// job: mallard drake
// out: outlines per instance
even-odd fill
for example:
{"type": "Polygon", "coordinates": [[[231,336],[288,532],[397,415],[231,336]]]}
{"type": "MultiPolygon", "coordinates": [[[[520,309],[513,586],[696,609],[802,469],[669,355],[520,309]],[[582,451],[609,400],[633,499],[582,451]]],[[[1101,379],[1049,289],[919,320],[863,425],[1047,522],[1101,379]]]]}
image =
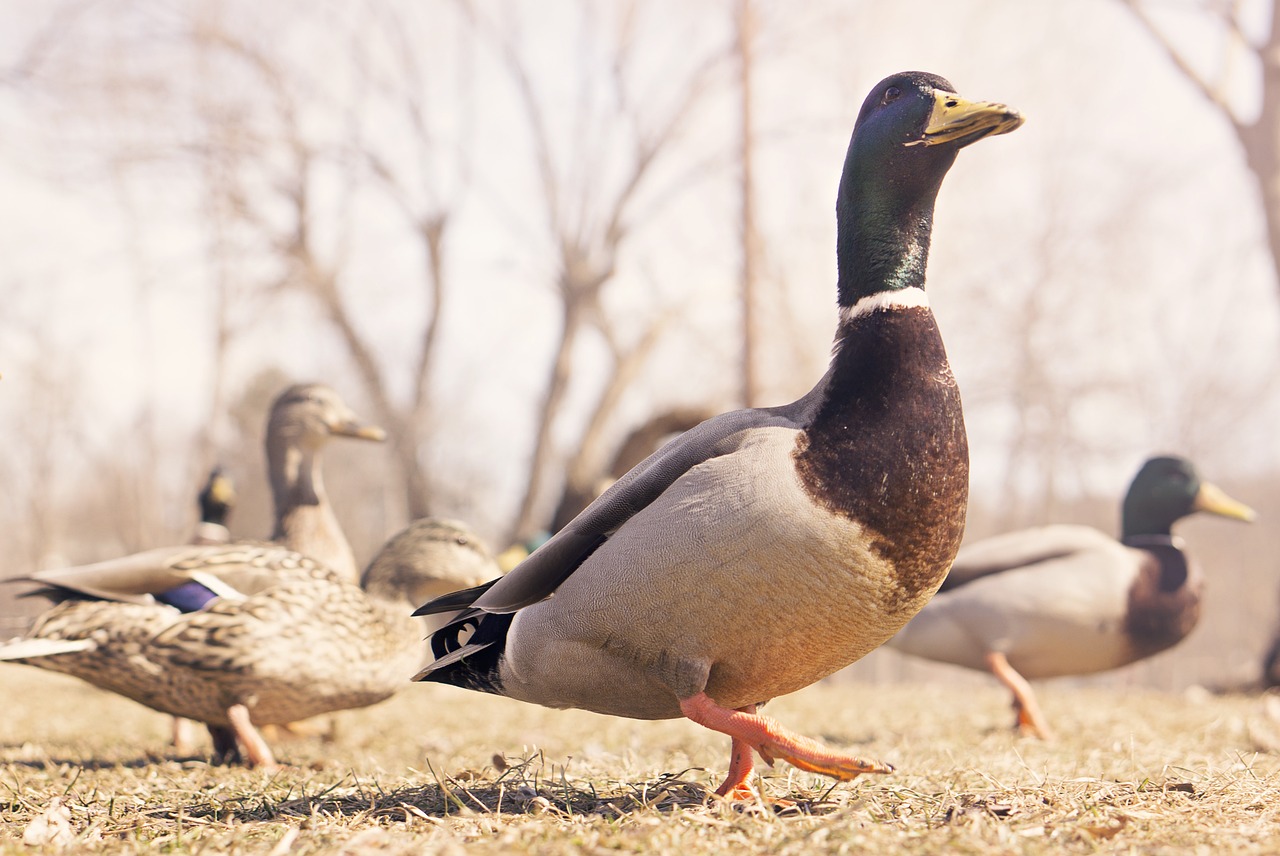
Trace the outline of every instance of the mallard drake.
{"type": "Polygon", "coordinates": [[[1017,729],[1029,735],[1047,738],[1052,735],[1027,680],[1106,671],[1149,657],[1178,643],[1191,632],[1199,618],[1203,576],[1170,529],[1175,522],[1198,511],[1244,521],[1254,520],[1254,511],[1202,480],[1190,460],[1163,455],[1147,460],[1133,479],[1123,503],[1120,541],[1088,526],[1058,524],[1008,533],[963,546],[937,596],[888,644],[894,649],[924,658],[990,672],[1013,693],[1017,729]]]}
{"type": "Polygon", "coordinates": [[[950,83],[935,75],[913,72],[891,76],[876,86],[861,107],[850,142],[837,198],[838,324],[831,368],[808,394],[789,405],[724,413],[693,428],[638,464],[502,579],[425,604],[419,613],[461,612],[430,639],[436,661],[416,676],[558,708],[572,707],[640,719],[684,717],[732,738],[731,762],[719,794],[743,792],[753,766],[752,752],[843,780],[868,772],[889,772],[891,766],[824,747],[755,712],[760,703],[804,687],[853,662],[891,637],[934,593],[959,546],[966,510],[969,459],[959,396],[923,286],[936,194],[960,147],[1019,127],[1022,117],[1002,104],[963,101],[950,83]]]}
{"type": "Polygon", "coordinates": [[[227,521],[236,499],[233,480],[219,466],[215,466],[210,472],[205,484],[197,497],[197,502],[200,512],[200,518],[190,540],[190,544],[205,545],[223,544],[231,540],[227,521]]]}
{"type": "Polygon", "coordinates": [[[405,685],[424,659],[421,624],[410,616],[412,605],[436,592],[489,578],[497,568],[481,541],[459,523],[424,518],[390,539],[370,564],[357,587],[309,557],[276,545],[163,548],[83,567],[45,571],[25,579],[38,587],[32,592],[55,601],[27,636],[0,646],[0,658],[69,674],[160,711],[206,723],[214,740],[215,761],[240,761],[239,741],[250,765],[273,767],[276,761],[256,726],[291,722],[327,712],[365,706],[384,700],[405,685]],[[219,593],[200,610],[187,613],[167,604],[167,593],[197,583],[219,593]]]}

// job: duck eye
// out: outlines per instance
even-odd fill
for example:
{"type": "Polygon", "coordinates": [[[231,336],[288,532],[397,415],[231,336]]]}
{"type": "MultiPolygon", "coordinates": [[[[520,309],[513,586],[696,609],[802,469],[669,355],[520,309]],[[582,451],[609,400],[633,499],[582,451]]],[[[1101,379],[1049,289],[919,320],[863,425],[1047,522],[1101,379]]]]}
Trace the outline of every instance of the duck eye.
{"type": "Polygon", "coordinates": [[[882,97],[882,104],[887,104],[897,99],[901,94],[901,90],[895,86],[890,86],[885,91],[882,97]]]}

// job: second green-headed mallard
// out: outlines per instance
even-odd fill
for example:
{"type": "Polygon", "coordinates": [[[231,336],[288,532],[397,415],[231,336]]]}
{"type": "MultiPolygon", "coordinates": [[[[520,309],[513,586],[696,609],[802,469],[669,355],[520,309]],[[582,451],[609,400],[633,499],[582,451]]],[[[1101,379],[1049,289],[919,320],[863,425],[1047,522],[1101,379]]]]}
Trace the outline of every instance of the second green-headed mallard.
{"type": "Polygon", "coordinates": [[[966,509],[968,458],[959,394],[923,287],[936,193],[962,146],[1019,127],[1022,118],[1003,105],[962,100],[947,80],[911,71],[878,83],[859,110],[837,196],[838,324],[831,368],[808,394],[790,405],[728,413],[703,422],[637,465],[506,576],[485,587],[438,599],[419,612],[463,611],[431,639],[436,659],[419,677],[546,705],[645,719],[684,717],[732,738],[730,770],[718,793],[739,792],[753,768],[753,752],[843,780],[890,766],[824,747],[755,712],[759,704],[813,683],[863,656],[893,635],[929,598],[944,576],[960,541],[966,509]]]}
{"type": "Polygon", "coordinates": [[[72,675],[157,710],[207,723],[214,740],[215,760],[239,760],[238,740],[250,765],[274,766],[274,756],[256,726],[291,722],[327,712],[370,705],[388,697],[405,685],[424,659],[421,623],[410,616],[411,606],[437,592],[491,577],[497,567],[480,541],[461,524],[427,518],[411,525],[384,545],[363,575],[362,586],[353,585],[311,558],[276,545],[163,548],[89,566],[45,571],[26,579],[57,604],[43,614],[27,636],[0,645],[0,658],[72,675]],[[218,593],[201,609],[186,613],[165,603],[168,593],[194,583],[218,593]]]}
{"type": "Polygon", "coordinates": [[[1013,693],[1019,730],[1045,738],[1051,734],[1027,680],[1110,670],[1153,655],[1178,643],[1196,626],[1200,612],[1202,575],[1170,528],[1178,520],[1198,511],[1251,522],[1254,512],[1200,478],[1190,460],[1162,455],[1146,461],[1131,483],[1123,503],[1120,541],[1086,525],[1052,525],[999,535],[963,547],[939,593],[888,645],[900,651],[937,661],[991,672],[1013,693]]]}

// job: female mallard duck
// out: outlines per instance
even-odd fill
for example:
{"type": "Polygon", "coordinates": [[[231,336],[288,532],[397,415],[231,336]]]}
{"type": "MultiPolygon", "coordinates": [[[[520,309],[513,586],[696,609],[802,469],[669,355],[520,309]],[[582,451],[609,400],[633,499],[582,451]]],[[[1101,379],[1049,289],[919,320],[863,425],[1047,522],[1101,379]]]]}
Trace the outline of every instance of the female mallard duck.
{"type": "MultiPolygon", "coordinates": [[[[279,394],[272,404],[267,424],[265,445],[267,468],[275,512],[275,521],[270,541],[309,557],[353,583],[359,582],[359,570],[352,550],[343,533],[324,490],[320,466],[320,451],[334,436],[376,441],[385,439],[384,429],[363,423],[333,389],[320,383],[294,384],[279,394]]],[[[170,605],[186,610],[198,610],[217,593],[193,581],[168,594],[170,605]]],[[[216,469],[205,492],[200,497],[202,512],[217,513],[219,506],[231,500],[219,498],[231,485],[216,469]]],[[[216,542],[235,555],[246,546],[265,546],[256,541],[231,543],[216,542]]],[[[138,567],[148,568],[145,559],[138,567]]],[[[119,560],[123,568],[128,558],[119,560]]]]}
{"type": "Polygon", "coordinates": [[[1201,479],[1190,462],[1180,457],[1154,457],[1145,463],[1134,478],[1122,505],[1122,537],[1117,541],[1090,526],[1054,525],[1005,534],[964,546],[936,597],[888,644],[905,653],[992,673],[1013,693],[1019,731],[1044,738],[1051,736],[1027,679],[1091,673],[1116,668],[1153,655],[1178,643],[1193,629],[1199,617],[1202,582],[1200,571],[1171,532],[1173,522],[1198,511],[1246,521],[1254,519],[1253,511],[1201,479]]]}
{"type": "Polygon", "coordinates": [[[695,426],[630,471],[506,576],[485,586],[430,602],[419,613],[462,612],[431,638],[435,661],[417,676],[554,707],[575,707],[633,718],[685,717],[732,738],[731,764],[721,795],[743,789],[753,766],[752,752],[843,780],[891,767],[827,748],[755,713],[758,704],[809,685],[856,660],[891,637],[928,600],[944,576],[962,536],[969,466],[960,400],[923,287],[936,192],[961,147],[1020,126],[1022,118],[1004,105],[963,101],[940,77],[915,72],[895,75],[879,83],[861,107],[846,158],[837,201],[839,322],[832,366],[811,392],[791,405],[726,413],[695,426]]]}
{"type": "MultiPolygon", "coordinates": [[[[280,393],[273,402],[267,422],[265,445],[267,468],[276,515],[271,539],[284,547],[307,556],[352,583],[359,582],[359,568],[325,493],[320,468],[320,452],[331,438],[342,437],[379,441],[386,439],[383,429],[363,423],[334,390],[322,384],[294,384],[280,393]]],[[[202,519],[192,543],[216,545],[227,551],[228,561],[234,566],[245,549],[267,546],[252,542],[230,543],[225,520],[235,496],[229,479],[216,467],[199,497],[202,519]]],[[[183,611],[197,611],[221,593],[195,578],[164,593],[165,603],[183,611]]],[[[138,591],[150,591],[155,551],[105,563],[121,575],[132,569],[142,577],[131,583],[118,578],[114,585],[138,591]]],[[[174,723],[174,745],[183,750],[189,742],[181,725],[174,723]]],[[[221,560],[212,551],[203,560],[213,567],[221,560]]],[[[111,598],[110,590],[98,594],[111,598]]]]}
{"type": "Polygon", "coordinates": [[[373,560],[357,588],[308,556],[274,545],[163,548],[89,566],[42,572],[26,579],[57,604],[41,616],[28,636],[0,646],[0,658],[72,675],[166,713],[207,723],[214,740],[215,761],[240,760],[239,740],[251,765],[273,767],[274,756],[255,726],[288,723],[330,711],[367,706],[393,695],[423,663],[422,626],[410,616],[411,606],[434,593],[490,578],[497,570],[492,557],[477,538],[458,523],[429,519],[415,522],[388,542],[373,560]],[[219,593],[200,610],[185,612],[166,604],[168,593],[196,583],[219,593]]]}
{"type": "Polygon", "coordinates": [[[383,429],[363,423],[335,391],[325,385],[311,383],[290,386],[278,396],[272,406],[266,430],[266,451],[267,467],[275,511],[275,524],[270,539],[316,560],[352,582],[359,580],[359,568],[325,493],[320,470],[320,451],[333,436],[379,441],[387,437],[383,429]]]}

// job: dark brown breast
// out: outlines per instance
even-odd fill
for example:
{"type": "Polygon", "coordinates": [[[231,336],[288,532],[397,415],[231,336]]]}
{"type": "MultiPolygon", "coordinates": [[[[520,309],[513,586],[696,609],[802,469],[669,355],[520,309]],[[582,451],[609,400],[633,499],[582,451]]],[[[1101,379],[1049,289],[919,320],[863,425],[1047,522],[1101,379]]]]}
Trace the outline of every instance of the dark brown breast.
{"type": "Polygon", "coordinates": [[[963,533],[968,491],[968,451],[960,399],[932,313],[925,307],[876,312],[853,320],[844,330],[826,394],[811,424],[805,429],[795,453],[797,473],[815,503],[862,524],[871,535],[871,547],[895,565],[902,601],[913,600],[937,587],[953,559],[963,533]]]}
{"type": "Polygon", "coordinates": [[[1199,619],[1203,579],[1174,539],[1161,536],[1145,536],[1140,539],[1126,539],[1126,545],[1140,550],[1142,558],[1139,573],[1129,591],[1125,630],[1133,647],[1135,660],[1151,656],[1178,643],[1192,631],[1199,619]]]}

